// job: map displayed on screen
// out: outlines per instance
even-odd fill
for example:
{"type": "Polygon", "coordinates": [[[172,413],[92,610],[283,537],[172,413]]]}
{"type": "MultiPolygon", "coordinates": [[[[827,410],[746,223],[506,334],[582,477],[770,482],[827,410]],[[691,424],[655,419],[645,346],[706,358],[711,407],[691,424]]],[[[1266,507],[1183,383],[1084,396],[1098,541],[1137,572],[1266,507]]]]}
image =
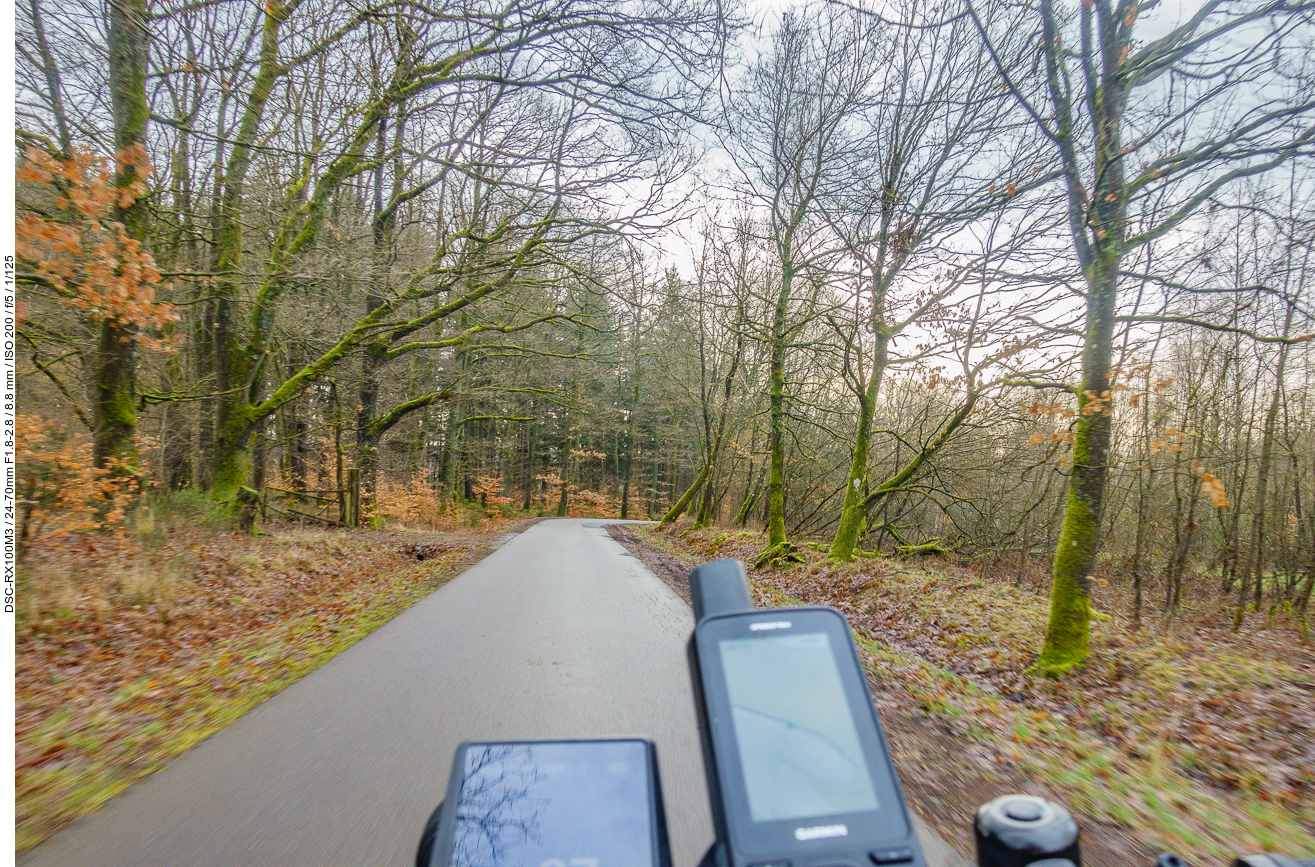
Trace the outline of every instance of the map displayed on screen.
{"type": "Polygon", "coordinates": [[[878,804],[827,635],[823,632],[719,641],[719,648],[732,708],[732,716],[752,819],[761,822],[875,810],[878,804]]]}

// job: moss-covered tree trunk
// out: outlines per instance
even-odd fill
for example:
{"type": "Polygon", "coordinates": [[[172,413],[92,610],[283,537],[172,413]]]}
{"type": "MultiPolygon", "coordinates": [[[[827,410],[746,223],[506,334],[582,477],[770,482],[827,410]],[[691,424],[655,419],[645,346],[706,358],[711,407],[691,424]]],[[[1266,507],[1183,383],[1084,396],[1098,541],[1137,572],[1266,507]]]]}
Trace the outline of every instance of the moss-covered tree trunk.
{"type": "Polygon", "coordinates": [[[769,501],[767,555],[788,548],[784,519],[785,495],[784,475],[785,453],[785,361],[788,341],[787,316],[794,274],[794,265],[787,252],[783,257],[780,291],[774,307],[771,334],[769,371],[770,417],[770,437],[769,442],[770,464],[768,487],[769,501]]]}
{"type": "Polygon", "coordinates": [[[216,221],[215,300],[210,315],[212,319],[213,371],[217,393],[211,475],[212,492],[217,500],[235,502],[236,493],[249,477],[251,440],[254,430],[253,389],[259,390],[251,360],[243,344],[237,323],[241,278],[239,272],[242,256],[242,210],[245,199],[245,180],[250,169],[265,106],[284,70],[278,58],[282,23],[300,0],[291,3],[271,2],[264,6],[258,67],[232,145],[232,152],[222,174],[222,188],[216,221]]]}
{"type": "Polygon", "coordinates": [[[716,500],[716,490],[718,475],[717,470],[719,463],[719,458],[714,458],[704,483],[695,522],[695,529],[701,529],[710,525],[715,521],[716,500]]]}
{"type": "Polygon", "coordinates": [[[864,518],[867,512],[866,497],[863,488],[867,465],[875,407],[888,356],[889,335],[883,329],[876,332],[873,358],[866,389],[860,399],[860,411],[850,469],[848,474],[845,499],[839,523],[829,554],[830,558],[844,562],[852,559],[864,518]]]}
{"type": "MultiPolygon", "coordinates": [[[[140,183],[146,155],[144,148],[149,112],[145,88],[148,44],[146,0],[111,0],[108,9],[108,47],[110,88],[116,155],[116,186],[124,189],[140,183]]],[[[109,467],[117,473],[135,473],[140,462],[136,446],[136,325],[112,319],[104,319],[97,322],[97,337],[92,364],[92,390],[93,464],[99,468],[109,467]]],[[[116,206],[114,217],[124,225],[127,235],[145,246],[148,220],[147,203],[143,195],[132,195],[130,203],[116,206]]]]}
{"type": "Polygon", "coordinates": [[[681,496],[663,516],[660,522],[660,526],[665,526],[674,523],[689,507],[696,495],[700,492],[709,476],[711,461],[704,460],[696,477],[681,496]]]}
{"type": "Polygon", "coordinates": [[[1088,657],[1090,646],[1090,582],[1098,549],[1108,467],[1111,432],[1110,381],[1119,257],[1116,245],[1107,245],[1099,262],[1088,268],[1089,297],[1087,305],[1082,384],[1078,400],[1078,416],[1075,422],[1072,462],[1064,513],[1053,563],[1050,609],[1045,640],[1037,666],[1042,673],[1061,674],[1088,657]]]}
{"type": "Polygon", "coordinates": [[[1108,471],[1112,422],[1111,369],[1120,269],[1126,245],[1128,188],[1125,178],[1121,122],[1126,105],[1129,82],[1118,53],[1126,57],[1131,46],[1131,17],[1120,26],[1113,25],[1116,16],[1125,16],[1127,3],[1121,0],[1117,10],[1082,8],[1083,26],[1091,26],[1091,15],[1099,15],[1097,44],[1083,44],[1084,61],[1100,64],[1098,78],[1088,78],[1087,102],[1079,102],[1062,83],[1069,57],[1062,43],[1054,0],[1042,0],[1042,51],[1050,100],[1055,111],[1053,140],[1058,148],[1066,192],[1069,228],[1087,289],[1081,380],[1066,503],[1053,565],[1050,607],[1046,636],[1036,669],[1043,674],[1060,675],[1087,658],[1090,647],[1090,582],[1097,555],[1108,471]],[[1075,109],[1089,111],[1091,143],[1091,190],[1087,189],[1076,139],[1075,109]]]}

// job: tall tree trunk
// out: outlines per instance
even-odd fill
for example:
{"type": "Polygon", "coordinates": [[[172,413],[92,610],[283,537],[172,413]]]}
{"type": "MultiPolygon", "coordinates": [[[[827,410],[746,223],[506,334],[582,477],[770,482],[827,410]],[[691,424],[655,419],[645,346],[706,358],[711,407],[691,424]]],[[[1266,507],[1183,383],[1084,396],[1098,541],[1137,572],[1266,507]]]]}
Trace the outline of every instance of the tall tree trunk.
{"type": "Polygon", "coordinates": [[[458,470],[460,441],[463,426],[461,422],[461,400],[456,400],[449,409],[442,453],[440,460],[439,474],[442,481],[442,499],[446,502],[450,501],[454,509],[459,501],[458,484],[458,470]]]}
{"type": "Polygon", "coordinates": [[[784,519],[785,497],[785,361],[788,341],[787,316],[794,274],[794,264],[788,255],[788,242],[783,248],[780,290],[774,307],[770,343],[770,436],[769,440],[770,470],[768,485],[768,534],[767,547],[758,557],[758,566],[783,558],[796,559],[787,537],[784,519]]]}
{"type": "MultiPolygon", "coordinates": [[[[367,286],[365,298],[365,312],[367,316],[376,312],[383,303],[388,289],[398,196],[401,191],[404,169],[400,157],[405,115],[404,106],[397,105],[394,138],[393,187],[386,206],[384,188],[388,114],[380,117],[375,140],[375,166],[373,175],[374,211],[371,224],[373,252],[373,275],[367,286]]],[[[384,363],[386,345],[369,342],[364,347],[357,422],[357,460],[361,473],[362,497],[373,498],[378,482],[378,448],[380,435],[375,432],[374,423],[378,419],[379,372],[384,363]]],[[[409,41],[404,41],[403,51],[409,59],[409,41]]]]}
{"type": "Polygon", "coordinates": [[[221,501],[235,501],[236,492],[247,481],[250,470],[250,447],[255,421],[252,404],[260,389],[258,359],[249,358],[237,327],[240,287],[239,269],[242,256],[242,209],[245,198],[245,184],[265,106],[285,68],[279,58],[281,24],[300,1],[284,2],[273,0],[264,6],[259,64],[232,146],[232,152],[223,173],[222,190],[216,219],[215,300],[211,310],[214,378],[218,397],[215,412],[211,480],[213,495],[221,501]]]}
{"type": "MultiPolygon", "coordinates": [[[[1137,470],[1138,491],[1136,524],[1132,570],[1134,597],[1132,624],[1135,631],[1142,625],[1141,611],[1143,602],[1143,561],[1145,549],[1147,526],[1148,495],[1154,490],[1155,472],[1149,447],[1151,428],[1150,406],[1151,402],[1150,376],[1151,363],[1146,368],[1146,387],[1141,395],[1142,413],[1142,439],[1147,448],[1144,457],[1147,463],[1145,469],[1139,466],[1137,470]]],[[[1154,350],[1150,359],[1153,365],[1154,350]]]]}
{"type": "Polygon", "coordinates": [[[569,510],[569,498],[571,455],[574,449],[574,441],[573,432],[570,426],[569,414],[565,419],[567,430],[561,449],[560,478],[560,492],[557,510],[557,517],[567,517],[569,510]]]}
{"type": "Polygon", "coordinates": [[[635,437],[637,413],[640,399],[642,368],[639,350],[639,316],[636,315],[635,336],[632,348],[634,355],[634,384],[627,422],[626,442],[622,483],[622,496],[620,517],[626,520],[629,516],[630,493],[633,475],[633,464],[635,449],[635,437]]]}
{"type": "MultiPolygon", "coordinates": [[[[146,0],[111,0],[109,7],[108,38],[109,74],[116,155],[116,185],[123,189],[140,182],[141,160],[146,160],[145,143],[149,111],[145,88],[148,44],[146,0]]],[[[135,442],[136,422],[136,327],[109,320],[100,320],[92,365],[93,464],[98,468],[110,468],[116,473],[136,474],[140,464],[135,442]]],[[[145,246],[148,215],[145,197],[132,195],[130,204],[115,206],[115,218],[124,225],[127,235],[145,246]]]]}
{"type": "MultiPolygon", "coordinates": [[[[536,459],[537,455],[539,426],[537,421],[530,421],[526,423],[527,429],[526,434],[525,475],[523,497],[523,509],[528,512],[531,508],[536,484],[536,459]]],[[[531,413],[533,413],[533,403],[531,403],[531,413]]]]}
{"type": "Polygon", "coordinates": [[[631,409],[627,423],[626,442],[624,457],[624,467],[622,481],[622,495],[620,515],[621,519],[628,519],[629,515],[630,496],[633,474],[633,467],[635,451],[636,408],[638,404],[640,386],[637,377],[634,391],[634,395],[631,409]]]}
{"type": "Polygon", "coordinates": [[[1078,400],[1078,417],[1074,425],[1073,463],[1053,567],[1050,608],[1045,641],[1038,664],[1039,671],[1058,674],[1085,660],[1089,653],[1091,608],[1089,582],[1098,551],[1112,426],[1108,402],[1118,275],[1119,252],[1106,247],[1101,260],[1089,267],[1087,321],[1082,367],[1082,385],[1078,400]]]}
{"type": "Polygon", "coordinates": [[[887,365],[889,334],[879,327],[876,332],[874,352],[866,390],[860,397],[859,420],[846,487],[846,494],[838,527],[829,552],[829,558],[844,562],[851,560],[867,510],[865,493],[863,487],[866,475],[873,419],[881,382],[887,365]]]}
{"type": "MultiPolygon", "coordinates": [[[[193,162],[188,131],[180,129],[177,133],[177,143],[172,157],[173,197],[180,218],[169,245],[170,270],[201,271],[202,267],[199,260],[196,227],[193,215],[193,201],[190,175],[193,162]]],[[[175,408],[167,406],[162,409],[161,435],[163,468],[167,487],[172,490],[179,490],[197,481],[192,474],[192,463],[189,459],[190,427],[189,412],[181,406],[175,408]]],[[[178,389],[187,379],[189,349],[173,353],[164,364],[163,391],[168,394],[178,389]]],[[[197,281],[189,281],[186,296],[190,302],[198,302],[206,290],[197,281]]],[[[186,100],[176,104],[175,116],[185,116],[188,110],[186,100]]],[[[176,336],[181,328],[177,325],[170,325],[166,332],[167,336],[176,336]]]]}
{"type": "MultiPolygon", "coordinates": [[[[577,445],[574,433],[570,411],[566,410],[563,415],[563,423],[566,428],[561,457],[561,488],[557,513],[557,517],[567,517],[569,513],[569,497],[571,481],[570,470],[572,463],[572,454],[577,445]]],[[[573,377],[570,384],[571,405],[578,405],[579,395],[579,381],[573,377]]],[[[581,329],[577,336],[575,355],[582,355],[584,348],[584,333],[581,329]]]]}
{"type": "MultiPolygon", "coordinates": [[[[377,488],[378,476],[378,455],[379,437],[374,431],[374,424],[378,419],[379,385],[378,373],[382,366],[383,346],[371,343],[366,345],[362,357],[362,370],[358,393],[358,404],[356,438],[357,460],[361,473],[361,484],[364,497],[372,498],[377,488]]],[[[382,296],[373,285],[367,291],[365,304],[367,315],[376,311],[382,303],[382,296]]]]}
{"type": "MultiPolygon", "coordinates": [[[[1265,541],[1267,502],[1277,418],[1281,403],[1284,377],[1289,344],[1281,344],[1275,375],[1274,391],[1265,419],[1262,443],[1262,450],[1257,476],[1257,488],[1248,563],[1244,570],[1234,616],[1234,628],[1240,628],[1244,617],[1250,581],[1254,575],[1253,605],[1256,611],[1261,607],[1266,562],[1265,555],[1265,541]]],[[[1293,310],[1289,305],[1284,333],[1286,338],[1292,320],[1293,310]]]]}
{"type": "MultiPolygon", "coordinates": [[[[358,400],[356,438],[357,462],[361,472],[361,483],[364,496],[372,497],[376,489],[378,468],[378,436],[374,433],[373,424],[378,418],[379,384],[379,371],[383,365],[383,356],[386,349],[382,344],[368,343],[364,348],[361,365],[361,378],[358,390],[358,400]]],[[[384,254],[382,234],[376,226],[375,235],[375,257],[376,265],[374,279],[368,283],[365,298],[366,315],[373,313],[383,304],[383,296],[379,282],[387,265],[380,267],[384,254]]],[[[377,172],[376,183],[381,179],[377,172]]]]}
{"type": "Polygon", "coordinates": [[[1138,470],[1138,487],[1137,516],[1132,567],[1132,577],[1134,593],[1132,624],[1134,631],[1141,628],[1141,612],[1143,600],[1143,562],[1147,521],[1147,490],[1152,487],[1155,472],[1151,469],[1149,480],[1142,470],[1138,470]]]}
{"type": "MultiPolygon", "coordinates": [[[[1088,193],[1075,142],[1074,100],[1062,85],[1060,32],[1053,0],[1041,0],[1042,42],[1049,96],[1056,111],[1054,140],[1058,143],[1066,188],[1069,227],[1083,272],[1087,298],[1080,387],[1067,498],[1054,561],[1049,616],[1044,644],[1036,668],[1043,673],[1059,676],[1089,656],[1091,611],[1089,582],[1099,546],[1112,429],[1110,379],[1120,271],[1126,243],[1128,192],[1124,173],[1121,125],[1129,83],[1115,65],[1106,64],[1086,106],[1091,114],[1093,148],[1090,174],[1096,181],[1088,193]]],[[[1101,50],[1117,54],[1122,45],[1131,45],[1131,32],[1126,26],[1121,31],[1101,27],[1101,50]]],[[[1111,10],[1101,7],[1102,22],[1107,21],[1111,10]]]]}

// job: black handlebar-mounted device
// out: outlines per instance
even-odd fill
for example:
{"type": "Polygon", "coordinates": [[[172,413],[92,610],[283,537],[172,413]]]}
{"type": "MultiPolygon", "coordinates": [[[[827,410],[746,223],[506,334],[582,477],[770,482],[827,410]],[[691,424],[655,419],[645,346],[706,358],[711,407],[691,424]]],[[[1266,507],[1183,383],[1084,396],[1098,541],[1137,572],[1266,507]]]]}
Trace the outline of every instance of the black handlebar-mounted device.
{"type": "Polygon", "coordinates": [[[754,609],[742,565],[737,560],[722,560],[698,566],[690,575],[697,624],[690,643],[690,662],[700,718],[717,841],[705,862],[727,867],[853,867],[876,864],[920,866],[925,864],[847,622],[836,609],[817,607],[754,609]]]}
{"type": "MultiPolygon", "coordinates": [[[[848,624],[838,610],[820,607],[755,609],[743,565],[729,559],[700,564],[689,575],[696,627],[687,646],[717,838],[699,867],[924,867],[925,863],[848,624]]],[[[429,818],[417,854],[416,867],[671,867],[655,746],[642,738],[561,741],[467,742],[457,749],[446,799],[429,818]]],[[[1010,794],[982,805],[974,822],[978,867],[1081,867],[1078,825],[1062,806],[1040,798],[1010,794]]],[[[1267,854],[1238,857],[1231,867],[1315,867],[1315,861],[1267,854]]],[[[1189,867],[1182,857],[1165,852],[1155,867],[1189,867]]]]}

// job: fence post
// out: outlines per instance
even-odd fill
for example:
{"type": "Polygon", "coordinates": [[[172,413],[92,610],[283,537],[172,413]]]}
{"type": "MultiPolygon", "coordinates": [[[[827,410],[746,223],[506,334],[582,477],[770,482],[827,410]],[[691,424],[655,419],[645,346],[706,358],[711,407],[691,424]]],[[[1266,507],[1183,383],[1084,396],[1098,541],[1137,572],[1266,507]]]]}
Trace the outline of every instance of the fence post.
{"type": "Polygon", "coordinates": [[[354,527],[359,526],[360,516],[360,469],[354,467],[347,470],[346,513],[346,525],[354,527]]]}

